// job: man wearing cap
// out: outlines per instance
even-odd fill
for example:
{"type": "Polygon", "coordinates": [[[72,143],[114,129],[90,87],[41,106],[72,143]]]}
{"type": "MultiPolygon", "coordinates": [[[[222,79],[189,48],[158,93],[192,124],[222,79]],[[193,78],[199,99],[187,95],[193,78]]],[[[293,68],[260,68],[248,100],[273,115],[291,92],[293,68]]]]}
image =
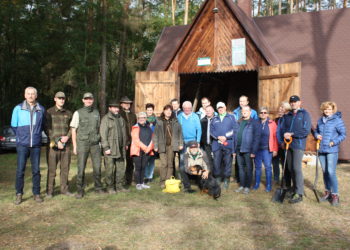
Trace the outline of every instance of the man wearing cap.
{"type": "Polygon", "coordinates": [[[73,150],[74,154],[77,154],[78,167],[77,180],[77,191],[76,198],[80,199],[84,196],[85,180],[85,169],[89,153],[92,161],[95,192],[101,194],[103,193],[101,179],[101,151],[99,143],[100,139],[99,129],[100,123],[100,116],[98,110],[93,107],[94,99],[93,94],[88,92],[83,95],[82,103],[84,103],[84,107],[74,112],[70,126],[72,129],[72,136],[73,150]]]}
{"type": "Polygon", "coordinates": [[[293,195],[289,201],[291,203],[297,203],[302,201],[304,192],[304,182],[302,170],[302,160],[304,152],[306,145],[306,141],[307,137],[311,130],[311,121],[309,113],[305,109],[301,108],[301,101],[299,96],[293,94],[289,100],[292,110],[284,116],[284,121],[281,130],[286,140],[292,139],[292,142],[289,148],[287,156],[287,165],[290,172],[292,176],[293,184],[293,195]]]}
{"type": "Polygon", "coordinates": [[[120,114],[122,118],[123,118],[125,122],[126,140],[126,146],[128,146],[128,148],[126,152],[126,164],[125,179],[126,185],[130,186],[132,182],[133,176],[134,166],[133,161],[130,155],[131,133],[132,126],[136,124],[137,120],[136,115],[130,110],[132,102],[127,96],[125,96],[121,98],[120,103],[121,109],[120,114]]]}
{"type": "Polygon", "coordinates": [[[57,92],[54,97],[55,105],[47,110],[46,115],[46,122],[45,131],[49,139],[50,143],[48,149],[48,168],[47,189],[47,193],[46,197],[51,198],[53,194],[56,174],[57,165],[60,161],[60,190],[61,194],[68,195],[72,195],[68,190],[68,179],[70,162],[71,158],[70,145],[69,141],[71,136],[70,125],[72,117],[72,112],[64,108],[66,97],[63,92],[57,92]]]}
{"type": "Polygon", "coordinates": [[[217,179],[219,183],[223,180],[224,184],[224,188],[227,190],[229,186],[229,182],[231,174],[232,168],[232,155],[234,152],[236,131],[238,126],[234,116],[226,112],[226,105],[222,102],[218,102],[216,107],[220,115],[214,117],[210,125],[210,134],[213,139],[212,146],[212,150],[214,154],[214,161],[213,176],[217,179]]]}
{"type": "Polygon", "coordinates": [[[100,128],[101,142],[104,155],[104,162],[106,170],[106,175],[105,179],[107,187],[108,193],[113,194],[117,192],[121,192],[126,191],[123,186],[125,179],[125,162],[124,164],[126,145],[126,135],[124,119],[120,116],[119,111],[120,111],[118,102],[115,100],[109,103],[109,112],[102,118],[100,128]]]}

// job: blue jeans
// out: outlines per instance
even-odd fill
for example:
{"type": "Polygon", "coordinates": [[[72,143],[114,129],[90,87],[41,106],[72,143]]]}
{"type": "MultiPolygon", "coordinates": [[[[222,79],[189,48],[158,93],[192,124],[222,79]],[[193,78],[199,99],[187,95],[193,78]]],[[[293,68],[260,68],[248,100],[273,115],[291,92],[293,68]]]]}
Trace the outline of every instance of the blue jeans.
{"type": "Polygon", "coordinates": [[[213,176],[216,177],[230,178],[232,170],[232,156],[231,149],[223,147],[218,150],[214,152],[214,161],[213,176]]]}
{"type": "Polygon", "coordinates": [[[39,195],[40,193],[40,182],[41,178],[40,171],[40,154],[41,148],[39,147],[26,147],[19,145],[17,145],[17,159],[16,182],[15,186],[16,190],[16,194],[23,194],[24,182],[24,178],[26,166],[27,159],[30,157],[32,173],[32,180],[33,186],[32,191],[34,195],[39,195]]]}
{"type": "Polygon", "coordinates": [[[324,183],[326,189],[334,194],[338,194],[338,182],[336,174],[336,169],[338,158],[338,153],[319,153],[319,158],[323,172],[324,183]]]}
{"type": "Polygon", "coordinates": [[[259,150],[256,155],[254,160],[255,164],[256,171],[261,171],[262,165],[264,163],[265,171],[266,176],[268,172],[272,173],[272,166],[271,168],[272,160],[272,152],[268,152],[270,151],[266,149],[267,150],[259,150]]]}
{"type": "Polygon", "coordinates": [[[145,176],[143,176],[147,179],[152,179],[153,177],[154,170],[155,164],[155,156],[150,156],[148,160],[148,162],[145,169],[145,176]]]}

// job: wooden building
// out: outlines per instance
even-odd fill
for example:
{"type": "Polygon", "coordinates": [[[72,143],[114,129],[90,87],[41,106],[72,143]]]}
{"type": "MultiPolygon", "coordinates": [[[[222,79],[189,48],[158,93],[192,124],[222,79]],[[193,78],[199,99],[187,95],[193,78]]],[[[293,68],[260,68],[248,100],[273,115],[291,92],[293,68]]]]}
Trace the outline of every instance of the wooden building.
{"type": "MultiPolygon", "coordinates": [[[[272,116],[276,114],[281,101],[288,101],[289,97],[295,94],[301,96],[304,108],[311,113],[314,126],[320,115],[319,106],[324,101],[332,100],[337,103],[348,128],[350,124],[350,116],[345,112],[350,103],[350,74],[347,69],[350,64],[350,9],[344,9],[257,18],[252,18],[250,1],[240,0],[237,5],[233,0],[206,0],[191,25],[166,27],[160,37],[146,72],[136,72],[135,101],[136,111],[143,110],[146,102],[153,102],[156,106],[156,112],[160,113],[163,106],[173,98],[178,98],[182,101],[188,100],[195,101],[206,95],[213,104],[223,100],[231,111],[238,106],[238,98],[242,95],[248,95],[252,107],[256,109],[260,106],[269,106],[272,116]]],[[[350,159],[350,139],[341,146],[340,159],[350,159]]]]}

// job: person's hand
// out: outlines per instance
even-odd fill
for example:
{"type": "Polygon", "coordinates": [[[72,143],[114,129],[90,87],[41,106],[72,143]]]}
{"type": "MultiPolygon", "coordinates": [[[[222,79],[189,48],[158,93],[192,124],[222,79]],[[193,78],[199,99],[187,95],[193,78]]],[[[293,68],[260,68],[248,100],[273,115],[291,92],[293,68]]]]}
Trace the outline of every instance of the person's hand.
{"type": "Polygon", "coordinates": [[[273,151],[273,157],[276,157],[277,155],[277,151],[273,151]]]}
{"type": "Polygon", "coordinates": [[[227,140],[225,136],[218,136],[218,140],[223,143],[227,140]]]}
{"type": "Polygon", "coordinates": [[[144,152],[147,154],[151,151],[147,148],[144,152]]]}
{"type": "Polygon", "coordinates": [[[255,154],[250,154],[251,159],[252,158],[255,158],[255,154]]]}
{"type": "Polygon", "coordinates": [[[183,148],[183,146],[179,146],[179,150],[182,150],[183,148]]]}
{"type": "Polygon", "coordinates": [[[292,136],[292,134],[287,132],[287,133],[284,134],[284,138],[287,140],[291,140],[290,139],[292,136]]]}
{"type": "Polygon", "coordinates": [[[74,155],[77,155],[77,151],[76,147],[73,147],[73,151],[74,155]]]}
{"type": "Polygon", "coordinates": [[[60,141],[58,141],[57,146],[57,148],[61,150],[64,149],[64,144],[60,141]]]}
{"type": "Polygon", "coordinates": [[[208,177],[208,173],[209,175],[208,171],[204,171],[202,174],[202,179],[207,179],[208,177]]]}
{"type": "Polygon", "coordinates": [[[67,136],[62,136],[60,140],[62,143],[66,143],[69,139],[69,137],[67,136]]]}
{"type": "Polygon", "coordinates": [[[157,152],[158,152],[158,148],[154,148],[154,151],[157,152]]]}
{"type": "Polygon", "coordinates": [[[330,142],[329,145],[330,147],[334,146],[334,142],[330,142]]]}
{"type": "Polygon", "coordinates": [[[318,140],[322,140],[322,135],[318,135],[317,138],[318,140]]]}
{"type": "Polygon", "coordinates": [[[111,154],[111,150],[109,149],[105,151],[106,156],[107,155],[110,155],[111,154]]]}

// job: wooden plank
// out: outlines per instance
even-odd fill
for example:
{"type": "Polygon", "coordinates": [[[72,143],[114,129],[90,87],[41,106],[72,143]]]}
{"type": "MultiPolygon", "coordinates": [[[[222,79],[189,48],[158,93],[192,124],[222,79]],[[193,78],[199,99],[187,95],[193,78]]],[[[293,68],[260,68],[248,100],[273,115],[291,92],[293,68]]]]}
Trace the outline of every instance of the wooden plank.
{"type": "Polygon", "coordinates": [[[288,73],[284,74],[279,74],[269,75],[263,76],[259,76],[259,80],[264,80],[277,79],[284,78],[297,77],[300,75],[297,73],[288,73]]]}

